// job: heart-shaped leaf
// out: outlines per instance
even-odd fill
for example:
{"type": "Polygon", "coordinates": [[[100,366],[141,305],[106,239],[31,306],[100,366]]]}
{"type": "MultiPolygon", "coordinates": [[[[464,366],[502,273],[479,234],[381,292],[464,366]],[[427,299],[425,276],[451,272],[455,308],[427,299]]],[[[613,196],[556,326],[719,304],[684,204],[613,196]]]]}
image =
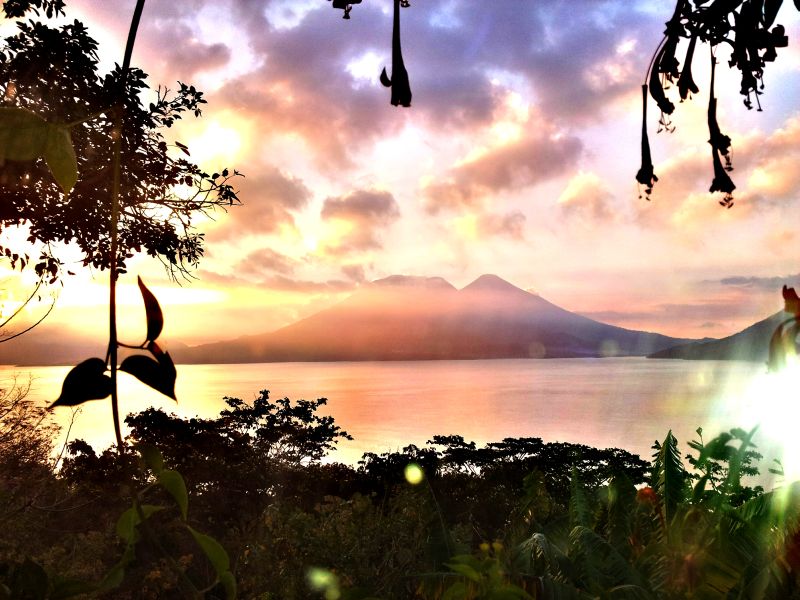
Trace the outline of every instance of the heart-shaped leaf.
{"type": "Polygon", "coordinates": [[[43,154],[49,168],[54,178],[66,195],[70,193],[78,178],[78,171],[77,160],[70,134],[69,129],[63,126],[50,125],[48,129],[47,140],[43,154]]]}
{"type": "Polygon", "coordinates": [[[105,374],[106,364],[101,358],[91,358],[82,362],[69,371],[63,383],[60,397],[49,407],[66,406],[74,406],[79,405],[87,401],[106,398],[111,394],[112,386],[111,378],[105,374]]]}
{"type": "Polygon", "coordinates": [[[188,512],[188,494],[184,479],[179,472],[172,470],[163,470],[157,476],[160,484],[172,495],[179,507],[183,520],[186,520],[188,512]]]}
{"type": "Polygon", "coordinates": [[[120,370],[129,373],[145,384],[171,398],[176,401],[175,390],[176,370],[169,354],[165,352],[158,355],[157,361],[144,355],[133,355],[126,358],[120,366],[120,370]]]}
{"type": "Polygon", "coordinates": [[[157,339],[163,328],[163,315],[158,302],[155,297],[144,284],[139,276],[137,278],[138,284],[145,306],[147,322],[147,341],[153,341],[157,339]]]}
{"type": "Polygon", "coordinates": [[[0,107],[0,160],[6,159],[18,161],[29,161],[34,160],[43,155],[47,143],[49,128],[48,124],[45,120],[29,110],[17,107],[0,107]]]}
{"type": "Polygon", "coordinates": [[[187,525],[187,528],[196,541],[200,546],[211,563],[218,577],[229,571],[230,565],[228,554],[219,542],[213,538],[197,531],[187,525]]]}

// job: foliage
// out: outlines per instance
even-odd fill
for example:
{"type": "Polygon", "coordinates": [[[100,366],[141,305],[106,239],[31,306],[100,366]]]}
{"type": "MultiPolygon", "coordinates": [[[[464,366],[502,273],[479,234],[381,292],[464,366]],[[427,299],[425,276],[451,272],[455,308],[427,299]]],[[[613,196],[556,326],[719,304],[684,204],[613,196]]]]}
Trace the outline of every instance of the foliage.
{"type": "Polygon", "coordinates": [[[791,598],[800,596],[800,586],[795,567],[787,561],[800,525],[800,486],[795,485],[764,494],[757,488],[743,495],[742,476],[758,473],[751,461],[757,460],[749,434],[735,428],[704,444],[700,441],[689,445],[700,453],[689,462],[701,468],[694,491],[689,488],[674,436],[670,432],[657,449],[653,465],[653,487],[645,487],[636,492],[629,482],[616,478],[594,498],[594,523],[574,526],[566,537],[558,528],[542,527],[519,546],[532,574],[538,577],[539,598],[767,598],[791,598]]]}
{"type": "MultiPolygon", "coordinates": [[[[98,71],[97,44],[78,20],[53,28],[40,20],[18,21],[18,33],[6,39],[0,51],[0,90],[4,95],[0,115],[0,163],[4,163],[0,180],[0,228],[28,225],[30,244],[42,250],[34,265],[37,272],[56,280],[60,264],[54,244],[74,242],[84,254],[83,263],[101,269],[110,268],[113,153],[108,151],[111,139],[121,134],[121,156],[118,266],[123,272],[125,261],[139,251],[161,259],[173,275],[197,263],[203,252],[202,235],[193,230],[193,218],[213,208],[238,202],[230,180],[237,172],[206,173],[188,159],[188,149],[178,142],[169,146],[163,130],[186,115],[200,116],[204,95],[192,86],[180,83],[175,94],[159,87],[152,102],[146,105],[147,75],[134,67],[124,79],[121,66],[102,76],[98,71]]],[[[63,2],[6,2],[3,7],[7,17],[22,17],[26,9],[43,9],[48,19],[62,12],[63,2]]],[[[32,261],[27,257],[18,263],[23,267],[32,261]]]]}
{"type": "Polygon", "coordinates": [[[744,96],[744,104],[750,110],[756,104],[758,112],[762,110],[759,97],[764,91],[764,71],[767,64],[777,59],[777,49],[788,46],[788,38],[782,25],[774,23],[784,0],[712,0],[677,0],[673,14],[667,23],[663,38],[656,49],[646,75],[643,87],[642,163],[635,179],[645,188],[645,195],[648,199],[658,178],[654,173],[647,132],[647,91],[660,109],[659,131],[674,129],[669,119],[675,108],[675,103],[667,96],[666,89],[677,87],[681,103],[700,91],[691,73],[698,41],[710,45],[711,76],[707,111],[713,170],[713,178],[709,191],[724,193],[720,204],[730,209],[733,205],[733,192],[736,187],[728,173],[733,170],[730,150],[731,138],[721,132],[716,115],[715,74],[717,50],[721,45],[731,47],[729,66],[739,70],[741,77],[740,94],[744,96]],[[681,38],[689,40],[682,67],[676,55],[681,38]]]}

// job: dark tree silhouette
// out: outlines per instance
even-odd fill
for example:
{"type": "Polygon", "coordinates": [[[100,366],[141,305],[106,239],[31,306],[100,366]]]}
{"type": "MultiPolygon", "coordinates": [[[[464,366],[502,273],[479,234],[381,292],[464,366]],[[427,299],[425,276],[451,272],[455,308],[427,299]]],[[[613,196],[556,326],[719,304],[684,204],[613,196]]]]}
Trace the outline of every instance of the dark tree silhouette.
{"type": "MultiPolygon", "coordinates": [[[[657,178],[653,171],[646,121],[647,90],[660,109],[659,130],[674,130],[669,118],[676,107],[665,92],[671,83],[678,88],[681,102],[700,92],[691,71],[698,40],[709,45],[711,58],[711,74],[708,107],[709,143],[712,148],[713,179],[709,192],[723,192],[720,204],[730,209],[733,205],[733,192],[736,187],[728,174],[733,169],[730,156],[731,139],[720,131],[716,115],[715,75],[717,48],[724,44],[733,48],[729,65],[738,69],[741,75],[740,94],[744,96],[744,103],[749,110],[755,105],[758,111],[762,111],[759,97],[764,89],[763,75],[766,64],[777,59],[777,49],[789,45],[784,26],[774,23],[784,0],[677,0],[672,18],[667,22],[664,37],[656,49],[648,69],[643,90],[642,164],[635,178],[645,189],[644,195],[648,200],[657,178]],[[676,55],[678,44],[682,37],[689,40],[682,68],[676,55]]],[[[795,0],[795,4],[800,11],[800,2],[795,0]]]]}
{"type": "MultiPolygon", "coordinates": [[[[120,66],[105,75],[98,73],[97,44],[78,20],[55,28],[40,21],[17,22],[18,34],[6,39],[0,51],[0,109],[29,109],[32,118],[59,126],[71,140],[79,177],[67,195],[55,175],[51,163],[40,156],[30,160],[13,160],[8,149],[14,144],[14,124],[3,121],[0,133],[0,229],[28,225],[30,243],[43,249],[34,260],[20,252],[18,265],[32,264],[38,274],[53,282],[60,276],[61,263],[52,244],[73,242],[84,252],[83,265],[107,270],[111,266],[112,154],[108,146],[116,131],[122,131],[117,264],[119,272],[124,272],[125,260],[142,251],[161,260],[171,275],[184,274],[203,255],[203,235],[192,228],[195,216],[217,207],[230,205],[238,201],[230,180],[237,172],[206,173],[190,160],[188,148],[179,142],[169,145],[162,131],[187,114],[199,116],[205,100],[196,88],[179,82],[176,93],[159,87],[153,102],[146,106],[142,100],[147,74],[131,67],[124,82],[120,66]],[[178,185],[188,191],[178,194],[178,185]]],[[[43,11],[48,18],[64,14],[61,0],[18,0],[6,2],[3,7],[6,17],[21,17],[28,10],[43,11]]]]}

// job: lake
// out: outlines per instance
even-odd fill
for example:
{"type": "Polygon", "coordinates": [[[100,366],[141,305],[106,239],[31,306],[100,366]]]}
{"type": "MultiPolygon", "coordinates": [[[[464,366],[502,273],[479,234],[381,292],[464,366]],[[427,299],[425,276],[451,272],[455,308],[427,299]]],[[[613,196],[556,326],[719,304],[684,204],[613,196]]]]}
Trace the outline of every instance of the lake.
{"type": "MultiPolygon", "coordinates": [[[[766,459],[781,458],[793,474],[800,447],[794,430],[797,377],[767,375],[765,365],[741,362],[658,360],[639,358],[596,359],[504,360],[395,362],[279,363],[226,365],[178,365],[177,405],[125,374],[120,375],[121,410],[124,415],[154,405],[183,416],[214,417],[223,407],[223,395],[250,400],[262,389],[269,389],[273,398],[328,398],[327,413],[356,439],[341,444],[333,459],[354,464],[365,451],[392,451],[410,443],[421,445],[434,434],[458,434],[480,443],[509,437],[536,436],[548,441],[570,441],[600,447],[620,447],[649,457],[654,439],[662,440],[671,427],[686,454],[686,441],[696,438],[695,429],[702,425],[706,441],[716,432],[736,426],[746,428],[761,424],[757,440],[766,459]]],[[[113,443],[110,403],[106,400],[85,403],[76,418],[69,438],[84,438],[99,449],[113,443]]],[[[0,376],[6,383],[15,374],[22,381],[32,380],[30,397],[45,404],[57,398],[68,367],[0,368],[0,376]]],[[[72,417],[70,409],[57,409],[57,421],[66,426],[72,417]]]]}

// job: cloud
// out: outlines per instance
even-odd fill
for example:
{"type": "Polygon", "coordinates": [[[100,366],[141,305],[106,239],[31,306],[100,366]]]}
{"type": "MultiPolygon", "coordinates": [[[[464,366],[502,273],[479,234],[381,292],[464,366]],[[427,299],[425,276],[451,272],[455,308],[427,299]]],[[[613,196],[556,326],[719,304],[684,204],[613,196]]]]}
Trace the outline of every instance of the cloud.
{"type": "Polygon", "coordinates": [[[341,271],[347,279],[357,283],[361,283],[366,281],[366,275],[365,270],[363,265],[357,264],[351,264],[342,266],[341,271]]]}
{"type": "Polygon", "coordinates": [[[513,211],[502,215],[494,214],[485,214],[480,216],[478,220],[478,231],[483,236],[504,236],[519,240],[524,239],[524,228],[526,221],[525,215],[519,211],[513,211]]]}
{"type": "Polygon", "coordinates": [[[733,276],[724,278],[712,283],[718,283],[725,286],[731,286],[747,288],[756,288],[766,290],[773,292],[780,289],[785,285],[791,286],[800,284],[800,273],[792,275],[767,277],[749,276],[733,276]]]}
{"type": "Polygon", "coordinates": [[[386,191],[370,190],[359,190],[339,197],[330,197],[325,200],[321,213],[322,219],[330,226],[332,233],[326,241],[323,249],[327,254],[338,255],[383,247],[379,237],[381,232],[400,217],[399,207],[392,194],[386,191]]]}
{"type": "Polygon", "coordinates": [[[266,234],[275,232],[283,225],[295,225],[292,213],[305,208],[312,195],[310,190],[300,179],[271,166],[264,166],[257,173],[246,174],[244,178],[233,180],[243,204],[229,209],[229,217],[222,226],[214,230],[210,237],[216,240],[228,240],[246,235],[266,234]]]}
{"type": "Polygon", "coordinates": [[[271,272],[286,276],[293,274],[297,265],[297,261],[270,248],[261,248],[251,252],[235,266],[235,271],[244,276],[260,274],[267,272],[271,272]]]}
{"type": "Polygon", "coordinates": [[[189,26],[181,22],[176,23],[172,20],[159,20],[148,35],[164,40],[169,38],[170,44],[161,44],[161,51],[153,57],[153,63],[158,65],[159,70],[167,70],[172,65],[180,65],[181,77],[182,81],[193,77],[202,71],[213,71],[226,65],[232,57],[231,48],[222,43],[205,43],[198,38],[189,26]]]}
{"type": "Polygon", "coordinates": [[[266,276],[259,279],[246,278],[237,273],[226,274],[205,270],[202,277],[205,282],[221,285],[228,287],[235,286],[250,288],[256,287],[260,291],[276,291],[302,293],[340,293],[355,289],[356,285],[353,281],[347,281],[334,279],[323,281],[318,281],[302,279],[296,279],[281,275],[266,276]]]}
{"type": "Polygon", "coordinates": [[[581,172],[570,179],[557,201],[558,205],[564,214],[582,218],[592,223],[605,222],[615,220],[616,214],[610,206],[613,196],[604,181],[594,173],[587,173],[581,172]]]}
{"type": "Polygon", "coordinates": [[[446,175],[443,181],[431,183],[424,188],[427,212],[435,214],[440,211],[479,206],[499,192],[522,189],[546,181],[567,171],[576,165],[583,146],[577,138],[563,135],[554,131],[541,131],[546,127],[541,127],[532,135],[492,149],[479,157],[456,166],[446,175]]]}

